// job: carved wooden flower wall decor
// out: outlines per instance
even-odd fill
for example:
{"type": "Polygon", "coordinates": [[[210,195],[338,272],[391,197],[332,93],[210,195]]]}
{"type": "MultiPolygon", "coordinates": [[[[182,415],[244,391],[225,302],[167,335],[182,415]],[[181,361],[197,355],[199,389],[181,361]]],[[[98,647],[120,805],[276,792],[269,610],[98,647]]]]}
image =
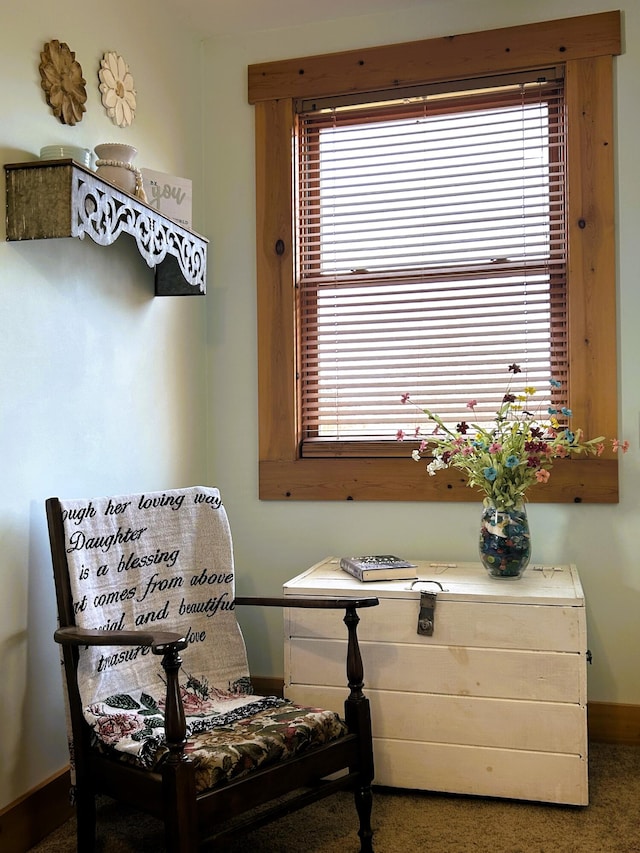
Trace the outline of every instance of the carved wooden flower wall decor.
{"type": "Polygon", "coordinates": [[[66,43],[54,39],[44,45],[39,66],[42,87],[45,93],[46,99],[54,114],[63,124],[73,125],[82,120],[87,96],[85,85],[86,81],[82,75],[82,68],[75,58],[75,52],[71,51],[66,43]]]}
{"type": "Polygon", "coordinates": [[[134,81],[127,64],[121,56],[114,52],[106,52],[101,60],[99,72],[100,84],[99,88],[102,95],[102,102],[108,115],[117,126],[124,127],[130,125],[135,117],[136,103],[136,92],[134,86],[134,81]]]}

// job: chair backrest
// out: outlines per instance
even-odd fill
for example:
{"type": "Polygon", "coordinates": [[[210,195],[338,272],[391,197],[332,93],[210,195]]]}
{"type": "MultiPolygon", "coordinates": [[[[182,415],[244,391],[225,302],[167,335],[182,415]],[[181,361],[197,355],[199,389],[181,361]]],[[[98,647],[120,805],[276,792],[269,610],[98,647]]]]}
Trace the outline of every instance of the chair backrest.
{"type": "MultiPolygon", "coordinates": [[[[179,682],[190,731],[209,728],[211,716],[251,703],[249,674],[244,640],[236,620],[234,603],[235,587],[232,540],[227,516],[218,490],[203,486],[162,492],[59,501],[63,528],[64,558],[68,568],[74,623],[79,627],[97,629],[154,629],[182,633],[190,643],[183,653],[184,676],[179,682]]],[[[122,741],[121,734],[129,732],[126,744],[116,746],[137,754],[144,753],[148,739],[154,742],[154,729],[160,730],[164,688],[163,673],[158,657],[142,646],[123,648],[101,646],[81,650],[78,665],[78,682],[86,719],[107,742],[122,741]]]]}

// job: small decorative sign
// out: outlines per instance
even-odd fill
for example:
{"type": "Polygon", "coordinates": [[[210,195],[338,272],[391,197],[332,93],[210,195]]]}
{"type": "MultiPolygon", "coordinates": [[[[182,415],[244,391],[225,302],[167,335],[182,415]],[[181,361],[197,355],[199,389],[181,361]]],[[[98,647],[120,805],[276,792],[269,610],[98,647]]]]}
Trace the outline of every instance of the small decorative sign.
{"type": "Polygon", "coordinates": [[[173,176],[148,169],[142,168],[143,184],[147,199],[147,203],[160,213],[187,228],[192,228],[192,180],[173,176]]]}

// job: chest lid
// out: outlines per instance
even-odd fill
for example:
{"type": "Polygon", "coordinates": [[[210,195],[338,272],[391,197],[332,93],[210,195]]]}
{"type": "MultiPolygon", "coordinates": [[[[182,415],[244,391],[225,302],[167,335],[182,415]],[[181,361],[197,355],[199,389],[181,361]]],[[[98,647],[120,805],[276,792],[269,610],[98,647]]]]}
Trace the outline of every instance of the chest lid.
{"type": "Polygon", "coordinates": [[[530,564],[521,578],[512,580],[490,578],[480,563],[466,562],[449,562],[434,560],[411,560],[417,567],[418,580],[411,581],[403,580],[362,582],[352,577],[339,567],[339,557],[329,556],[284,584],[284,595],[335,595],[339,591],[340,596],[349,595],[360,596],[364,593],[382,598],[420,598],[421,591],[435,592],[439,601],[481,601],[503,603],[583,606],[584,595],[575,564],[540,565],[530,564]]]}

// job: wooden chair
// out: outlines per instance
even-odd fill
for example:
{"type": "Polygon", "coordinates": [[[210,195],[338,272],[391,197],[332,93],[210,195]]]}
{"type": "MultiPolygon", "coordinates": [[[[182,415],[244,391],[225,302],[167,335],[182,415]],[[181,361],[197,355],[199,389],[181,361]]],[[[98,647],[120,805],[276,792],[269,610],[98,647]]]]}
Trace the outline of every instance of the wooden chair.
{"type": "MultiPolygon", "coordinates": [[[[48,498],[46,507],[57,600],[59,625],[54,638],[61,646],[68,702],[71,755],[77,816],[77,848],[80,853],[92,853],[96,848],[96,795],[105,794],[164,821],[167,853],[194,853],[206,842],[209,850],[235,835],[257,827],[343,789],[354,791],[361,853],[372,853],[371,784],[374,773],[369,702],[363,694],[363,668],[357,637],[358,609],[379,604],[377,598],[235,598],[235,605],[344,609],[346,630],[346,669],[349,689],[339,736],[321,743],[304,745],[285,757],[270,757],[245,773],[242,756],[238,767],[211,787],[202,787],[202,768],[194,758],[201,737],[211,744],[219,736],[217,727],[196,734],[188,732],[184,681],[193,647],[186,639],[187,621],[168,618],[168,605],[137,629],[124,599],[117,602],[124,616],[117,623],[91,624],[91,607],[103,597],[93,589],[90,597],[79,594],[75,578],[88,575],[125,582],[127,574],[138,571],[138,598],[142,598],[152,581],[156,586],[177,577],[178,565],[161,575],[156,571],[162,562],[162,545],[146,556],[147,566],[130,548],[132,542],[126,514],[118,515],[114,542],[110,537],[78,540],[86,514],[57,498],[48,498]],[[150,767],[96,739],[96,728],[88,724],[79,676],[84,655],[97,654],[111,665],[128,657],[141,659],[125,664],[131,671],[158,660],[148,652],[161,657],[163,689],[165,743],[158,750],[159,758],[150,767]],[[79,540],[85,549],[77,554],[79,540]]],[[[210,496],[217,491],[199,488],[132,497],[131,506],[142,506],[154,498],[159,502],[181,494],[210,496]]],[[[89,511],[124,505],[125,500],[107,498],[84,502],[89,511]]],[[[290,703],[274,710],[274,715],[306,713],[290,703]]],[[[180,604],[174,612],[188,611],[186,581],[180,588],[180,604]]],[[[234,726],[221,726],[223,750],[234,726]]],[[[141,528],[147,537],[153,529],[153,513],[141,528]]],[[[149,701],[152,724],[158,725],[158,708],[149,701]]],[[[232,566],[215,565],[215,571],[233,573],[232,566]]],[[[236,619],[233,604],[225,617],[236,619]]],[[[242,753],[243,746],[234,742],[233,749],[242,753]]],[[[253,755],[253,742],[244,755],[253,755]]]]}

